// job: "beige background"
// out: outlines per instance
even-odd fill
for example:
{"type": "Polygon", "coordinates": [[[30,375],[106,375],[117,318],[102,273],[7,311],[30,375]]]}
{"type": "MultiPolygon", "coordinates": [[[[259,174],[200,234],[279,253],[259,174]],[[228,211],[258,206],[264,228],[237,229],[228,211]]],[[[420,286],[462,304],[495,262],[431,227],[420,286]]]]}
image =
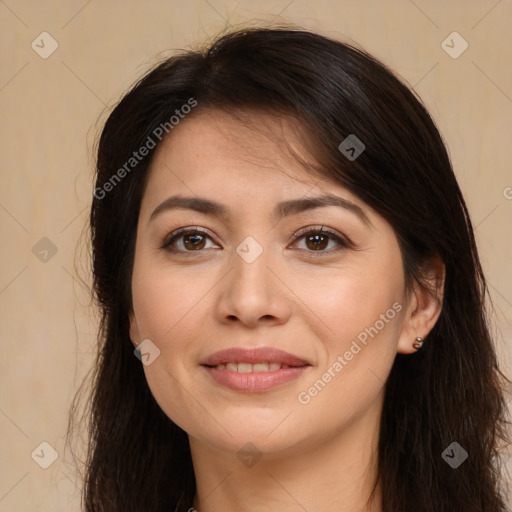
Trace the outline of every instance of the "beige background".
{"type": "Polygon", "coordinates": [[[286,0],[253,2],[246,0],[138,1],[58,1],[0,0],[0,41],[2,64],[0,71],[1,150],[0,219],[2,238],[0,292],[2,357],[0,361],[0,510],[4,512],[31,511],[78,512],[80,482],[64,444],[68,410],[73,394],[90,365],[96,325],[81,278],[88,280],[85,240],[78,242],[87,217],[92,191],[92,143],[108,110],[141,74],[170,50],[191,46],[231,24],[279,19],[296,23],[325,34],[360,45],[397,71],[421,95],[446,140],[456,173],[468,203],[495,307],[498,350],[509,375],[511,366],[512,277],[510,272],[512,203],[511,145],[512,93],[512,0],[416,0],[370,1],[286,0]],[[30,456],[43,440],[57,450],[59,458],[45,471],[30,456]],[[455,30],[470,44],[456,60],[446,53],[440,43],[455,30]],[[32,40],[42,46],[39,34],[46,31],[58,42],[58,49],[45,60],[31,48],[32,40]],[[31,249],[45,236],[57,247],[57,254],[40,252],[31,249]]]}

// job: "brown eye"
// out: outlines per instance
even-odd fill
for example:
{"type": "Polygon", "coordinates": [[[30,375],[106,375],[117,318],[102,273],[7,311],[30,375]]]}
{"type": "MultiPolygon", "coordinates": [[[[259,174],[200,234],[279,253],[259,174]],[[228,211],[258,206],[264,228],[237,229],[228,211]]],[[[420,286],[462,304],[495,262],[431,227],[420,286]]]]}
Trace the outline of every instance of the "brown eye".
{"type": "Polygon", "coordinates": [[[319,228],[305,228],[301,233],[300,231],[295,243],[299,241],[304,241],[305,248],[298,247],[308,252],[314,252],[328,254],[342,250],[349,247],[349,243],[343,239],[340,235],[329,230],[324,229],[323,226],[319,228]]]}
{"type": "Polygon", "coordinates": [[[211,248],[206,246],[208,240],[212,241],[212,238],[205,232],[196,228],[197,229],[182,229],[170,234],[163,244],[161,248],[171,252],[180,253],[186,253],[197,252],[211,248]]]}
{"type": "Polygon", "coordinates": [[[183,236],[183,245],[189,250],[198,250],[204,248],[205,242],[205,238],[203,235],[194,233],[195,234],[188,234],[183,236]]]}
{"type": "Polygon", "coordinates": [[[326,248],[328,244],[330,237],[323,234],[315,234],[313,235],[309,235],[305,237],[306,244],[309,249],[316,250],[322,250],[326,248]]]}

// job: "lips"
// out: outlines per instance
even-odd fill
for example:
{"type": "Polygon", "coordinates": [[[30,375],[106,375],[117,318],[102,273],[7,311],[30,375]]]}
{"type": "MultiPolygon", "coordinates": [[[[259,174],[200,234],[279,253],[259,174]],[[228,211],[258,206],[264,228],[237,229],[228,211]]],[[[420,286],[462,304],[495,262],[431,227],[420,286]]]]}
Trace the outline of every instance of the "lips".
{"type": "Polygon", "coordinates": [[[201,365],[217,384],[235,391],[249,393],[266,392],[282,386],[300,377],[312,365],[305,360],[286,352],[270,347],[262,347],[250,349],[233,348],[216,352],[203,361],[201,365]]]}
{"type": "Polygon", "coordinates": [[[232,348],[219,351],[211,355],[201,363],[203,366],[215,367],[219,365],[227,365],[230,363],[252,365],[269,364],[267,365],[278,364],[285,366],[294,367],[309,366],[310,364],[305,360],[284,351],[270,347],[261,347],[252,349],[232,348]]]}

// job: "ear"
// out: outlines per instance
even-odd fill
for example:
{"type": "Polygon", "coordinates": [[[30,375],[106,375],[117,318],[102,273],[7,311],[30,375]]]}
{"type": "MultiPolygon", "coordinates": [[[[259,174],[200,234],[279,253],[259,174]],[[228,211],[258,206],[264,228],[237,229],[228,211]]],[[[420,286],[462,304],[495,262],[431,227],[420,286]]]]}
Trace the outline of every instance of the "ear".
{"type": "Polygon", "coordinates": [[[415,281],[409,297],[408,305],[404,314],[402,329],[398,344],[397,353],[410,354],[418,351],[413,345],[416,337],[426,338],[434,326],[438,319],[441,312],[444,294],[445,272],[445,267],[440,258],[430,258],[424,265],[422,269],[422,273],[424,280],[424,285],[415,281]]]}
{"type": "Polygon", "coordinates": [[[141,338],[138,324],[133,311],[132,308],[129,313],[129,318],[130,326],[129,330],[130,338],[135,348],[140,344],[141,340],[141,338]]]}

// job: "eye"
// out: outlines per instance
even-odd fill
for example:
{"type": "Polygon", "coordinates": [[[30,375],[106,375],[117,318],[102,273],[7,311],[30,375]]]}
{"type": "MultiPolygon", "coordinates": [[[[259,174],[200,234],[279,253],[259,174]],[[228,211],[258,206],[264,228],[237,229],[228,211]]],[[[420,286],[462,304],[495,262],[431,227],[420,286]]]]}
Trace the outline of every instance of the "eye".
{"type": "MultiPolygon", "coordinates": [[[[299,248],[308,252],[329,253],[340,251],[350,246],[350,242],[346,240],[343,236],[334,231],[324,228],[324,226],[318,226],[304,228],[299,231],[295,240],[295,244],[299,241],[304,241],[306,248],[299,248]],[[334,248],[327,249],[330,243],[334,243],[334,248]]],[[[179,229],[170,234],[165,240],[160,248],[171,252],[184,253],[202,252],[205,249],[218,248],[218,245],[207,247],[207,241],[209,240],[213,242],[212,237],[205,231],[197,227],[189,227],[179,229]]]]}
{"type": "Polygon", "coordinates": [[[295,242],[300,241],[304,241],[305,249],[309,252],[330,253],[340,251],[349,247],[350,245],[348,241],[344,239],[341,235],[331,230],[323,228],[325,226],[305,228],[299,232],[295,242]],[[332,245],[329,250],[325,250],[329,245],[330,241],[334,243],[335,247],[333,250],[332,245]]]}
{"type": "Polygon", "coordinates": [[[199,228],[193,227],[195,228],[182,228],[170,234],[165,240],[161,248],[173,252],[193,252],[211,248],[212,247],[206,247],[206,240],[212,241],[211,236],[205,231],[199,228]]]}

